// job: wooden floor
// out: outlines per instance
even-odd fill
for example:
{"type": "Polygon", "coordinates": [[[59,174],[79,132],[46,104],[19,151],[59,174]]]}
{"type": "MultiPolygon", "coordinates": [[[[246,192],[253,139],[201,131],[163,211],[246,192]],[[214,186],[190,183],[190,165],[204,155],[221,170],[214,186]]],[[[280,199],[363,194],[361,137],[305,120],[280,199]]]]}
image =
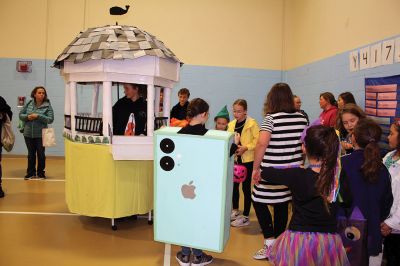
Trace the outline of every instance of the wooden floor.
{"type": "MultiPolygon", "coordinates": [[[[0,199],[0,265],[4,266],[25,265],[34,266],[63,265],[108,266],[139,265],[143,266],[162,265],[179,265],[174,258],[180,247],[172,246],[170,253],[167,245],[153,241],[153,233],[152,226],[148,225],[145,217],[137,219],[127,218],[118,222],[118,231],[111,231],[109,219],[85,217],[69,213],[65,201],[64,184],[64,159],[48,159],[46,168],[47,180],[22,180],[25,174],[26,164],[26,158],[3,158],[3,187],[7,197],[0,199]]],[[[262,246],[262,237],[253,209],[251,215],[251,225],[244,228],[231,228],[231,237],[223,254],[211,253],[215,259],[213,265],[239,266],[243,265],[269,265],[264,261],[257,261],[252,258],[253,253],[262,246]]]]}

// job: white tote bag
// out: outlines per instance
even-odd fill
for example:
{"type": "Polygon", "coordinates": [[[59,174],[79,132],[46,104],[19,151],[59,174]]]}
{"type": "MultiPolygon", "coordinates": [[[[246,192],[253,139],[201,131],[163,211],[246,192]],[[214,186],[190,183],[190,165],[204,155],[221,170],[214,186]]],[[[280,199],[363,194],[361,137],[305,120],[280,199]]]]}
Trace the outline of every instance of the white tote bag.
{"type": "Polygon", "coordinates": [[[54,128],[43,128],[42,131],[42,137],[43,147],[51,147],[56,146],[56,141],[55,132],[54,128]]]}
{"type": "Polygon", "coordinates": [[[4,121],[5,120],[2,124],[1,133],[1,142],[4,148],[7,152],[10,152],[12,149],[14,145],[15,141],[15,137],[14,133],[12,129],[12,125],[9,117],[6,113],[4,121]]]}

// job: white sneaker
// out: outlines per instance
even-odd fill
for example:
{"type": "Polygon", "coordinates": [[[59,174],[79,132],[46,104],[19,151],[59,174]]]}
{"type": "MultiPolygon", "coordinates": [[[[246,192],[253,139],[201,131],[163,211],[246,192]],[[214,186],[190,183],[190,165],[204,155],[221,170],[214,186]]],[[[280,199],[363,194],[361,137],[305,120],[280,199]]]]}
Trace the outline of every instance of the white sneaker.
{"type": "Polygon", "coordinates": [[[231,222],[231,226],[235,227],[239,227],[248,226],[250,223],[249,218],[245,216],[239,216],[237,219],[231,222]]]}
{"type": "Polygon", "coordinates": [[[254,259],[259,260],[268,259],[268,256],[270,252],[271,248],[271,246],[264,245],[264,247],[255,253],[253,257],[254,259]]]}
{"type": "Polygon", "coordinates": [[[232,221],[236,220],[239,216],[240,215],[240,211],[238,210],[232,210],[230,218],[231,222],[232,221]]]}

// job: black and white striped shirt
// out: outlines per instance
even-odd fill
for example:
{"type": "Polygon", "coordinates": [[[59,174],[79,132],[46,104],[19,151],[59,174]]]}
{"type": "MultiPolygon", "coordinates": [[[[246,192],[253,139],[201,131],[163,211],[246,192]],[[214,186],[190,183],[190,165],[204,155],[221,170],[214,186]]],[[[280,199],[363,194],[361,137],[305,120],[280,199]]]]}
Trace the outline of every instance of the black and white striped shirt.
{"type": "MultiPolygon", "coordinates": [[[[261,164],[261,168],[271,166],[277,168],[299,167],[302,163],[303,159],[300,138],[303,131],[307,125],[307,120],[300,112],[290,113],[278,112],[280,113],[269,114],[265,117],[261,125],[260,131],[266,131],[271,133],[269,144],[266,150],[261,164]]],[[[271,204],[287,202],[291,200],[291,192],[286,186],[280,185],[275,185],[262,180],[261,180],[259,184],[254,186],[252,194],[252,199],[257,202],[271,204]]]]}

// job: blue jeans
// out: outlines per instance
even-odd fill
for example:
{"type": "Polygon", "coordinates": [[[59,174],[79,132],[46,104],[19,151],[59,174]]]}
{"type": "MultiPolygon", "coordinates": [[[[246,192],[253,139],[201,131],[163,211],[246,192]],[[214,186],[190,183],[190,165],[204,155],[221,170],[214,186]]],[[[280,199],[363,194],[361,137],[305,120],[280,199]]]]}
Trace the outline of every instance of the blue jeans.
{"type": "Polygon", "coordinates": [[[191,249],[192,248],[182,246],[182,251],[181,251],[183,255],[190,255],[192,251],[194,256],[195,255],[197,257],[201,256],[203,254],[202,250],[196,249],[195,248],[191,249]]]}
{"type": "Polygon", "coordinates": [[[42,138],[35,138],[23,137],[25,138],[25,142],[28,150],[28,160],[27,175],[30,176],[34,176],[42,174],[44,175],[45,165],[45,148],[43,147],[42,138]],[[37,172],[36,169],[36,154],[37,156],[38,161],[37,168],[37,172]]]}

